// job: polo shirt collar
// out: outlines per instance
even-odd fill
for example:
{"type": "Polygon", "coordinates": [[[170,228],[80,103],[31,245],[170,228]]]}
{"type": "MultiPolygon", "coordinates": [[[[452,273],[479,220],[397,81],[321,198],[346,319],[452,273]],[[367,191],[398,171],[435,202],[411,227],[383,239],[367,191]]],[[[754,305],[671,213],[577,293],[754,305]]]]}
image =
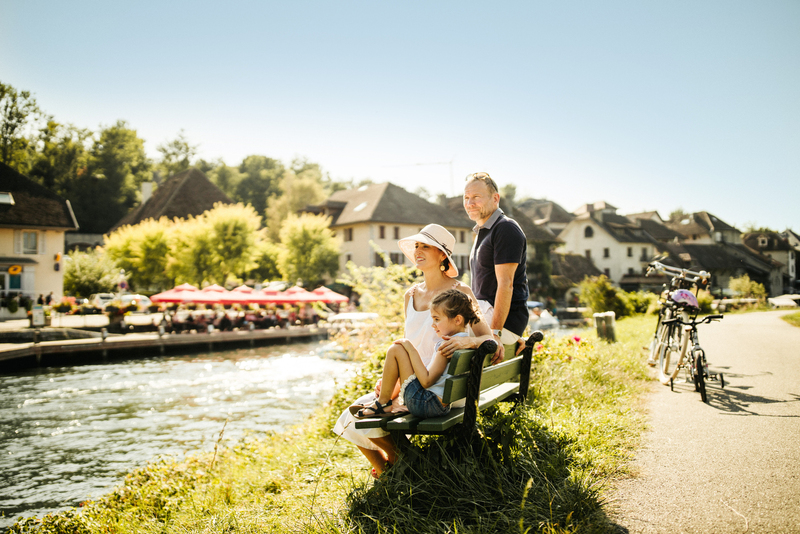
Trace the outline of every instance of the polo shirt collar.
{"type": "Polygon", "coordinates": [[[474,233],[478,233],[480,229],[486,228],[490,229],[494,224],[504,213],[500,208],[497,208],[493,214],[489,218],[483,226],[476,224],[472,229],[474,233]]]}

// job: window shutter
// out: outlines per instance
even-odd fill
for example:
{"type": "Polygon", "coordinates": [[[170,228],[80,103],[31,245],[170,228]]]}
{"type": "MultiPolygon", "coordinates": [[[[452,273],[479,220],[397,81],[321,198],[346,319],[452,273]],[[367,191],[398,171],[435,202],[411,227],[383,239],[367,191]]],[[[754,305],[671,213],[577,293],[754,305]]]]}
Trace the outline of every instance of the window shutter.
{"type": "Polygon", "coordinates": [[[22,234],[21,230],[14,230],[14,254],[22,254],[22,234]]]}
{"type": "Polygon", "coordinates": [[[38,254],[45,254],[46,250],[45,249],[45,238],[46,232],[42,231],[44,232],[37,232],[38,250],[38,254]]]}

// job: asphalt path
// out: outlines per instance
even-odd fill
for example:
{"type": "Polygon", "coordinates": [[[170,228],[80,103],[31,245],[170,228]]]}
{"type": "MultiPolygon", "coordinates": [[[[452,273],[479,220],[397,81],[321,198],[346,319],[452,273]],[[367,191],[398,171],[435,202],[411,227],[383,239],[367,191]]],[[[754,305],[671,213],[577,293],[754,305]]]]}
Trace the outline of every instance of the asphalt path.
{"type": "Polygon", "coordinates": [[[800,533],[800,329],[780,319],[785,311],[726,315],[723,321],[698,326],[699,338],[712,368],[724,372],[725,388],[713,381],[708,383],[708,404],[702,403],[692,384],[677,380],[673,391],[656,381],[648,401],[650,425],[633,465],[633,477],[620,481],[611,495],[612,518],[623,533],[800,533]]]}

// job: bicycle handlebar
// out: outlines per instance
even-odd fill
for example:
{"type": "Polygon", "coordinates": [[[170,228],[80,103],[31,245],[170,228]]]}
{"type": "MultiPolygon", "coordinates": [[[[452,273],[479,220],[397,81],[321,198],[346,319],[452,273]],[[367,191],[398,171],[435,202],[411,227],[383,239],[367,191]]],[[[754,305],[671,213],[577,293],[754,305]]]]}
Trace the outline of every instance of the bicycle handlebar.
{"type": "Polygon", "coordinates": [[[686,269],[682,269],[666,265],[657,261],[653,261],[648,266],[646,276],[650,276],[651,272],[663,273],[695,283],[699,281],[708,279],[709,273],[705,271],[696,272],[686,269]]]}
{"type": "Polygon", "coordinates": [[[715,315],[709,315],[700,320],[693,319],[689,321],[683,321],[680,317],[676,317],[669,319],[663,321],[662,324],[667,324],[676,323],[680,324],[693,326],[706,323],[710,323],[711,321],[724,319],[722,314],[717,314],[715,315]]]}

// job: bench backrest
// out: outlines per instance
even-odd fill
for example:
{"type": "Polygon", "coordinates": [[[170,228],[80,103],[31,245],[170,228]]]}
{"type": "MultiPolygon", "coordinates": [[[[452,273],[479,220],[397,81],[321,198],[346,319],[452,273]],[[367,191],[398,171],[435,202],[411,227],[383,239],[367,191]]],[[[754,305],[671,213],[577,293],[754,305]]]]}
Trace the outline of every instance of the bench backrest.
{"type": "MultiPolygon", "coordinates": [[[[466,397],[468,380],[471,360],[476,351],[472,349],[455,351],[448,365],[447,372],[452,375],[445,382],[444,393],[442,399],[446,405],[466,397]]],[[[505,348],[506,357],[502,363],[489,367],[492,354],[486,355],[483,362],[483,371],[481,376],[480,391],[485,390],[496,385],[519,380],[520,373],[524,357],[522,355],[511,358],[508,357],[514,354],[516,346],[508,344],[505,348]]]]}

